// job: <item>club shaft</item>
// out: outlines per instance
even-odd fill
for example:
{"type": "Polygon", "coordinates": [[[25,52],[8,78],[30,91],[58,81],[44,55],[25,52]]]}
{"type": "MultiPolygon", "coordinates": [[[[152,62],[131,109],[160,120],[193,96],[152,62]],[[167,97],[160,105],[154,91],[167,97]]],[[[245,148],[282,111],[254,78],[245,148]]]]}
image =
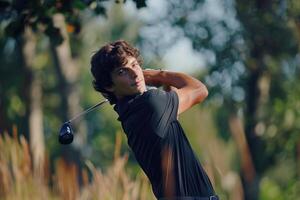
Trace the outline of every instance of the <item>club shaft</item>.
{"type": "Polygon", "coordinates": [[[71,119],[67,121],[67,123],[71,123],[71,122],[79,117],[88,113],[101,105],[109,101],[106,99],[104,101],[100,102],[97,104],[78,114],[71,119]]]}

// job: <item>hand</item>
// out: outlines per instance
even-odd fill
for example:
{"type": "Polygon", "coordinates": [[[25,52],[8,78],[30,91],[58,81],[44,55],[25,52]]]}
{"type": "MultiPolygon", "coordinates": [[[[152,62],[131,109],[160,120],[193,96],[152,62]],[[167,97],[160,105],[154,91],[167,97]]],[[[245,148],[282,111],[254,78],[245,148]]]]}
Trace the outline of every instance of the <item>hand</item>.
{"type": "Polygon", "coordinates": [[[143,71],[144,78],[146,85],[158,87],[162,86],[162,84],[159,77],[161,73],[161,70],[146,69],[144,70],[143,71]]]}

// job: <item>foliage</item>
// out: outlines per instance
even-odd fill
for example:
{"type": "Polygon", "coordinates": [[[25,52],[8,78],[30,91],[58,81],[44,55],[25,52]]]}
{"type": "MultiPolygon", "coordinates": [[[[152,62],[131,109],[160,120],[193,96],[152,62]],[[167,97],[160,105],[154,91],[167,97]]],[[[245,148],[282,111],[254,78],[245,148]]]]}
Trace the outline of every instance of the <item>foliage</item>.
{"type": "MultiPolygon", "coordinates": [[[[230,143],[233,138],[228,122],[231,115],[239,116],[243,122],[245,134],[256,174],[253,180],[247,183],[246,177],[248,172],[241,171],[245,192],[245,199],[257,199],[259,180],[264,178],[269,171],[275,170],[279,167],[281,162],[289,161],[295,168],[289,170],[295,171],[299,164],[299,143],[300,139],[298,122],[300,118],[298,110],[299,104],[299,92],[297,86],[300,82],[299,75],[300,71],[299,64],[299,1],[293,1],[226,1],[198,1],[194,0],[184,1],[171,0],[166,3],[167,10],[164,15],[153,19],[147,28],[151,30],[154,35],[143,37],[154,49],[158,49],[157,44],[159,44],[159,54],[163,55],[174,42],[181,38],[189,38],[195,50],[204,55],[207,66],[204,82],[208,85],[210,93],[209,97],[211,105],[217,106],[220,110],[215,113],[215,118],[221,137],[230,143]],[[161,37],[166,30],[171,33],[166,37],[161,37]]],[[[293,188],[299,184],[299,172],[289,176],[279,175],[285,184],[293,188]]],[[[283,187],[278,179],[269,177],[270,183],[275,184],[278,188],[283,187]]],[[[263,190],[269,187],[264,181],[261,185],[263,190]]],[[[290,190],[286,188],[286,193],[279,192],[285,198],[290,190]]],[[[240,155],[241,160],[247,155],[240,155]]],[[[239,141],[235,141],[237,146],[239,145],[239,141]]]]}
{"type": "MultiPolygon", "coordinates": [[[[1,11],[0,20],[8,21],[6,28],[6,34],[10,36],[17,37],[23,33],[25,26],[31,26],[35,30],[42,29],[49,38],[51,38],[53,43],[57,44],[61,44],[63,38],[58,28],[54,26],[51,17],[56,13],[62,13],[66,18],[68,24],[67,28],[69,32],[74,33],[79,33],[81,29],[80,18],[81,11],[88,9],[96,15],[106,15],[106,11],[105,2],[108,0],[80,0],[68,1],[54,0],[42,1],[38,0],[30,1],[1,1],[0,8],[1,11]]],[[[146,6],[145,0],[134,0],[137,8],[142,8],[146,6]]],[[[120,0],[116,0],[115,3],[120,3],[120,0]]]]}

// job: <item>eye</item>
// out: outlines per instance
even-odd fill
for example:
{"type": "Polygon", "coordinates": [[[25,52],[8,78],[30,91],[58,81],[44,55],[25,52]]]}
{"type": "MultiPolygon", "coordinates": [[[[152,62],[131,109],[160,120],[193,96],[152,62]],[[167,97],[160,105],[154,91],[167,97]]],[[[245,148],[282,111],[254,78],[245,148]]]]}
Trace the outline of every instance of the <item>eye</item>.
{"type": "Polygon", "coordinates": [[[128,70],[124,67],[121,68],[117,70],[117,75],[120,76],[124,76],[127,72],[128,70]]]}
{"type": "Polygon", "coordinates": [[[122,68],[118,70],[117,73],[120,77],[121,76],[125,74],[126,72],[126,70],[122,68]]]}
{"type": "Polygon", "coordinates": [[[138,67],[139,66],[138,63],[135,63],[131,66],[134,68],[138,67]]]}

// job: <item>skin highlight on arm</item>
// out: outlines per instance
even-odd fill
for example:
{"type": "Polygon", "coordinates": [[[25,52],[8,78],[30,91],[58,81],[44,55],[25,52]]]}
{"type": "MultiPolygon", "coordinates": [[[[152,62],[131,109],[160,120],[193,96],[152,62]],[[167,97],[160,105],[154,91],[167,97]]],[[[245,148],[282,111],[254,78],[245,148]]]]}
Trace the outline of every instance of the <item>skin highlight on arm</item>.
{"type": "Polygon", "coordinates": [[[201,102],[208,96],[208,91],[205,85],[200,81],[186,74],[178,72],[165,71],[159,70],[143,70],[145,81],[147,85],[157,86],[155,87],[163,86],[166,91],[171,91],[169,90],[175,91],[178,95],[179,99],[179,103],[178,114],[180,114],[192,107],[192,106],[201,102]]]}

